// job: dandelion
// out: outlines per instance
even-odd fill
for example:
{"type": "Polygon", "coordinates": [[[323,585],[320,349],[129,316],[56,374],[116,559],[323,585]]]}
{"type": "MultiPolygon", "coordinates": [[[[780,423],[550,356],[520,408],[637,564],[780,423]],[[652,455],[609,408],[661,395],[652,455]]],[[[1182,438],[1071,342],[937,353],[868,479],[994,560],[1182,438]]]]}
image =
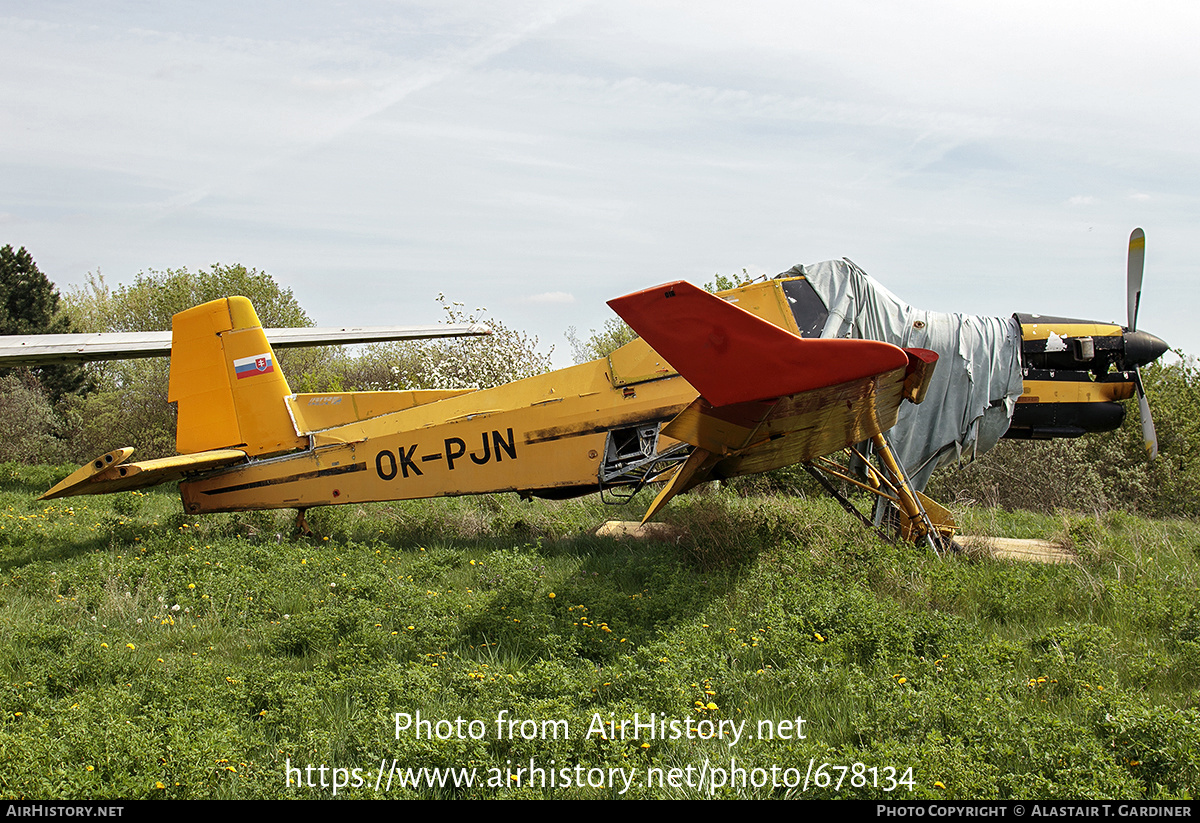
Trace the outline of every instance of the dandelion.
{"type": "Polygon", "coordinates": [[[131,643],[126,643],[126,648],[131,650],[135,650],[135,645],[131,643]]]}

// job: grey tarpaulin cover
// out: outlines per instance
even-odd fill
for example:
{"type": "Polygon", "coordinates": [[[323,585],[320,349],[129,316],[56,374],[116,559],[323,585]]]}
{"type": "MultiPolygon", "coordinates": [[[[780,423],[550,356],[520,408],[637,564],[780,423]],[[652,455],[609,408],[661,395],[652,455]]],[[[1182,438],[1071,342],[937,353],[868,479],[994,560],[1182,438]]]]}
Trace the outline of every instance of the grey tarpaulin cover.
{"type": "Polygon", "coordinates": [[[805,276],[829,311],[821,338],[845,337],[880,340],[904,347],[917,347],[933,350],[940,356],[923,404],[902,403],[898,423],[887,435],[916,488],[923,490],[935,468],[965,457],[971,458],[992,448],[1008,428],[1015,404],[1023,390],[1020,356],[1021,332],[1017,320],[923,311],[905,304],[850,261],[828,261],[793,268],[780,277],[805,276]]]}

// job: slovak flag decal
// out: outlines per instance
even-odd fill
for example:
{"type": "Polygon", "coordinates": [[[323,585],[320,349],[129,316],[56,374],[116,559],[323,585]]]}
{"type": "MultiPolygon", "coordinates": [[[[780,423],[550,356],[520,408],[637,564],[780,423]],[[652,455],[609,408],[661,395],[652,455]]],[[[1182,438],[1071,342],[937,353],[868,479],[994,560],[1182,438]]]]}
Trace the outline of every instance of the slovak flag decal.
{"type": "Polygon", "coordinates": [[[274,368],[272,354],[266,353],[234,360],[236,377],[240,379],[273,372],[274,368]]]}

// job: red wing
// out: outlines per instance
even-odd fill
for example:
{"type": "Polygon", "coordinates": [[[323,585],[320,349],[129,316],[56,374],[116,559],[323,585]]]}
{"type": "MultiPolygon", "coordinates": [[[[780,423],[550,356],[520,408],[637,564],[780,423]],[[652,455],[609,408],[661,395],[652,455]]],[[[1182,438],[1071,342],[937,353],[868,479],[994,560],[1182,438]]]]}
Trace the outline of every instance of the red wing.
{"type": "Polygon", "coordinates": [[[648,519],[673,496],[709,479],[756,473],[827,455],[894,426],[908,371],[918,373],[917,383],[924,384],[933,353],[912,353],[887,343],[866,340],[801,338],[690,284],[680,281],[611,300],[608,304],[702,395],[662,429],[663,434],[697,447],[685,465],[679,469],[649,508],[648,519]]]}
{"type": "Polygon", "coordinates": [[[714,406],[785,396],[881,374],[906,366],[909,358],[901,348],[874,340],[803,339],[688,283],[679,281],[611,300],[608,304],[706,399],[714,406]]]}
{"type": "Polygon", "coordinates": [[[872,376],[775,399],[714,407],[701,396],[663,427],[662,435],[696,446],[686,463],[674,474],[644,516],[647,520],[674,496],[707,481],[764,472],[831,454],[849,445],[865,440],[895,425],[904,384],[904,370],[897,369],[882,375],[872,376]]]}

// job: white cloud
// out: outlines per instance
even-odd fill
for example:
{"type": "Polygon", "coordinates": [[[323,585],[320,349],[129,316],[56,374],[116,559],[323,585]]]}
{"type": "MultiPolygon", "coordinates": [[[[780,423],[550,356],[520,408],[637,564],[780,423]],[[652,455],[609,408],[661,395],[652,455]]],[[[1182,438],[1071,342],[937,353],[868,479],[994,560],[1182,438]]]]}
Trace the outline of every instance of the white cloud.
{"type": "Polygon", "coordinates": [[[706,283],[718,272],[781,271],[796,263],[848,256],[916,306],[1001,315],[1021,310],[1085,317],[1112,313],[1080,288],[1106,260],[1121,260],[1130,227],[1142,224],[1151,238],[1156,285],[1144,308],[1144,324],[1174,345],[1200,352],[1200,330],[1176,308],[1195,301],[1188,277],[1200,243],[1190,228],[1200,207],[1200,109],[1189,104],[1200,81],[1200,60],[1190,41],[1200,7],[1151,5],[1132,29],[1122,7],[1068,0],[1052,6],[1020,0],[979,8],[937,0],[917,0],[896,9],[861,0],[743,4],[631,0],[564,5],[555,0],[363,0],[350,12],[311,0],[290,3],[284,16],[221,0],[188,17],[177,4],[12,1],[0,26],[0,111],[3,242],[26,246],[60,286],[101,268],[118,284],[142,269],[240,262],[272,272],[325,324],[429,321],[436,291],[505,309],[504,322],[550,340],[569,326],[597,327],[610,316],[603,300],[677,278],[706,283]],[[1159,294],[1189,297],[1155,305],[1159,294]]]}
{"type": "Polygon", "coordinates": [[[576,303],[576,299],[573,294],[567,292],[557,291],[531,295],[521,298],[519,302],[539,304],[572,304],[576,303]]]}

